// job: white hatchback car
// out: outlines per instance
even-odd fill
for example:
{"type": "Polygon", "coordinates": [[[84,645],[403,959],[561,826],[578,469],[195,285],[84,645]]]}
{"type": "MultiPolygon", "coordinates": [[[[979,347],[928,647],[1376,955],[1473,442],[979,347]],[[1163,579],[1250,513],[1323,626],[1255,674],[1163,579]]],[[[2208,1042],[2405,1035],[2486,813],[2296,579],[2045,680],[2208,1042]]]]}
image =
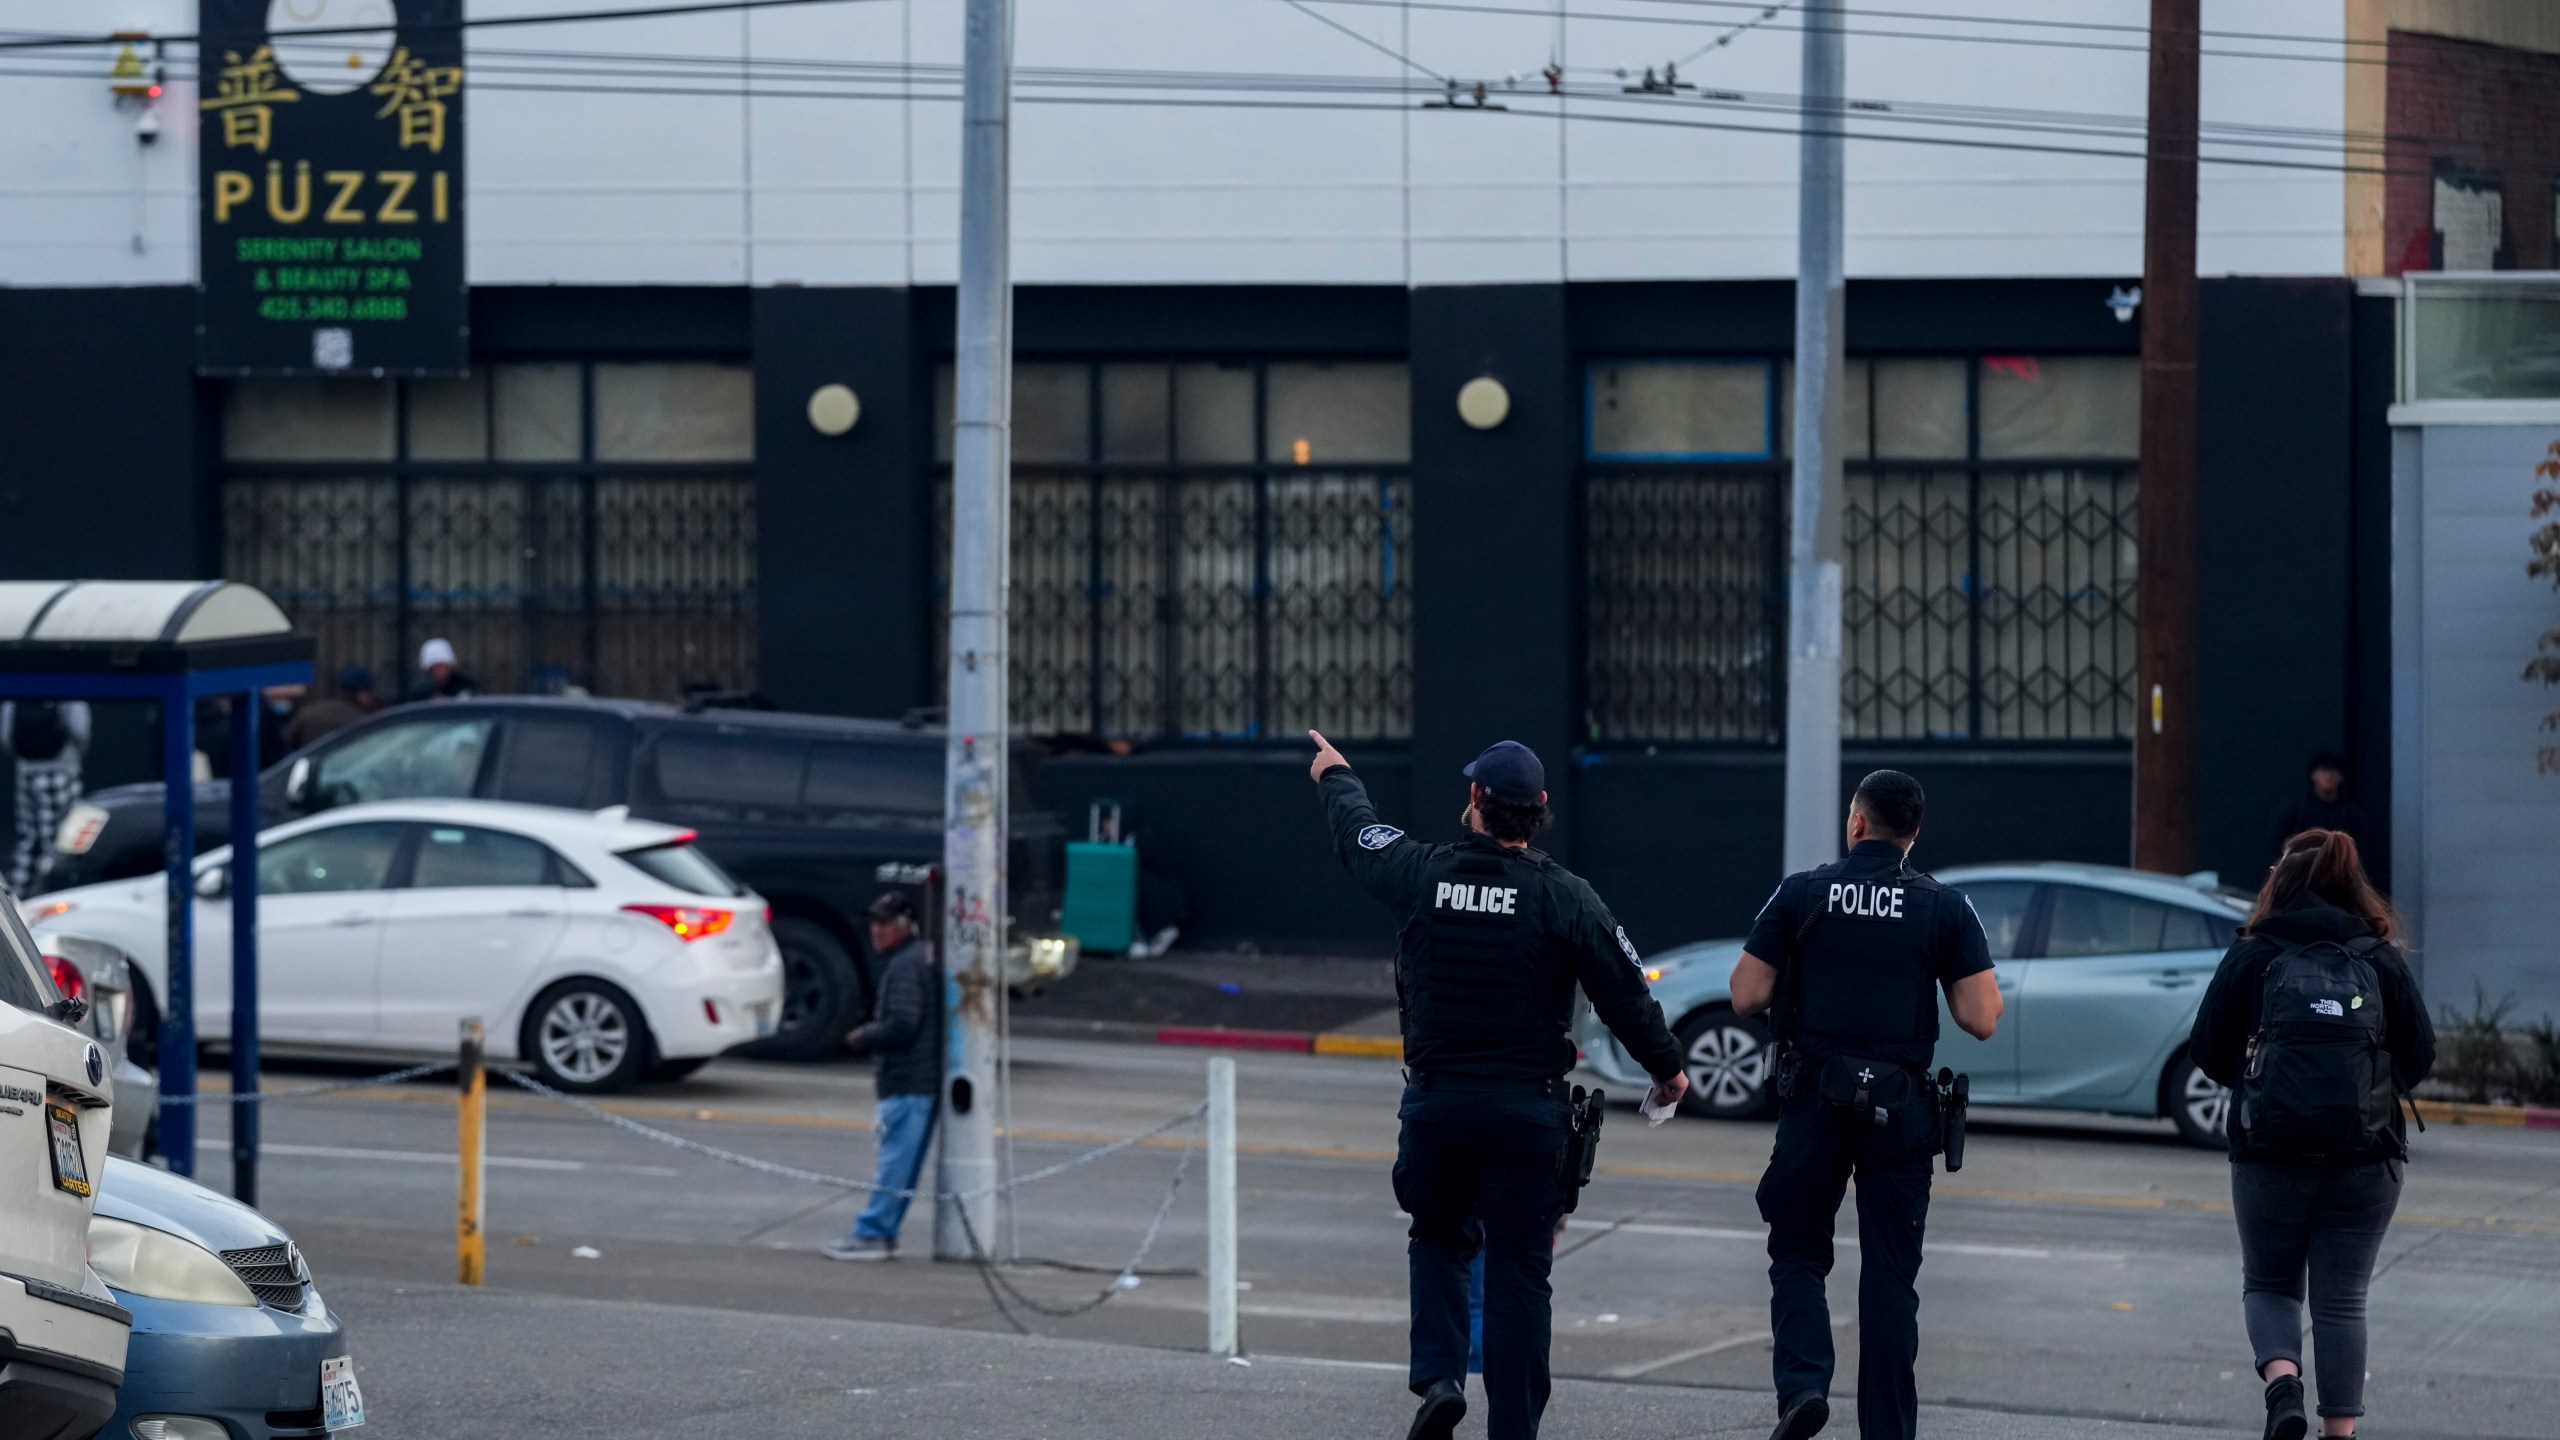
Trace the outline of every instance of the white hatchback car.
{"type": "MultiPolygon", "coordinates": [[[[338,808],[264,832],[258,860],[261,1046],[282,1054],[450,1056],[463,1017],[485,1019],[491,1058],[524,1060],[547,1083],[579,1091],[617,1090],[644,1078],[678,1078],[730,1048],[774,1033],[784,977],[766,905],[691,845],[692,832],[624,815],[482,801],[418,799],[338,808]]],[[[32,928],[101,940],[126,952],[138,973],[136,1010],[154,1013],[166,991],[164,880],[154,876],[52,892],[21,905],[32,928]]],[[[228,1035],[230,1011],[229,849],[198,859],[194,975],[199,1039],[218,1048],[228,1035]]]]}

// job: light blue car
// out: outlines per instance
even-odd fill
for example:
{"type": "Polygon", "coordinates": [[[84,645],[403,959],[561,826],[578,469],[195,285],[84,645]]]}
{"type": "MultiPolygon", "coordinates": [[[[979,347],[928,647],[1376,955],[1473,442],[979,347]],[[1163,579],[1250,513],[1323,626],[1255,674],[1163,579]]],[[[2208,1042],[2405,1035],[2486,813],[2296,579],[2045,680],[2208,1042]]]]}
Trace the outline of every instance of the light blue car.
{"type": "MultiPolygon", "coordinates": [[[[2006,1004],[2005,1017],[1990,1042],[1974,1042],[1943,1013],[1934,1064],[1968,1074],[1975,1103],[2171,1119],[2190,1143],[2221,1146],[2229,1093],[2190,1065],[2184,1049],[2203,991],[2248,911],[2248,897],[2218,886],[2211,875],[2179,878],[2120,868],[2066,863],[2018,863],[1954,867],[1935,878],[1964,892],[1982,919],[2006,1004]]],[[[1729,940],[1682,945],[1648,959],[1646,975],[1686,1053],[1692,1085],[1683,1110],[1715,1118],[1757,1118],[1773,1112],[1767,1025],[1732,1011],[1728,978],[1744,942],[1729,940]]],[[[1585,1006],[1577,1029],[1587,1068],[1618,1084],[1640,1089],[1648,1079],[1585,1006]]]]}

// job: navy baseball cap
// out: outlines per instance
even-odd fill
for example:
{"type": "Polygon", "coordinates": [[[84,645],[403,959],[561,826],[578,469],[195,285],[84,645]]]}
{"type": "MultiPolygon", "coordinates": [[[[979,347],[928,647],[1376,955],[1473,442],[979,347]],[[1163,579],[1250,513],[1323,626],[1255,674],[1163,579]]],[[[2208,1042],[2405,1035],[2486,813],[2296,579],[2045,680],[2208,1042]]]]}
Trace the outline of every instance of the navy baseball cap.
{"type": "Polygon", "coordinates": [[[1475,761],[1464,767],[1463,774],[1498,799],[1517,804],[1532,805],[1542,803],[1546,788],[1542,763],[1533,751],[1516,741],[1504,740],[1489,746],[1475,761]]]}

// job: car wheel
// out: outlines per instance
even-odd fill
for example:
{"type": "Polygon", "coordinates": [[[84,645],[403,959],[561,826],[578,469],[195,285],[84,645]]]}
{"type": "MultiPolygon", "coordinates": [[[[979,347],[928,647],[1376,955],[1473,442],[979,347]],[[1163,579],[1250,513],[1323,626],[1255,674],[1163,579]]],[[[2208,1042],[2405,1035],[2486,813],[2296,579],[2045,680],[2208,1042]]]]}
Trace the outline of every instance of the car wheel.
{"type": "Polygon", "coordinates": [[[1774,1113],[1776,1104],[1771,1085],[1771,1034],[1760,1020],[1736,1015],[1730,1008],[1718,1007],[1693,1014],[1682,1021],[1675,1032],[1683,1051],[1691,1085],[1679,1107],[1684,1113],[1716,1119],[1758,1119],[1774,1113]]]}
{"type": "Polygon", "coordinates": [[[625,992],[603,981],[573,978],[544,990],[529,1007],[521,1039],[521,1054],[542,1081],[564,1091],[588,1093],[618,1091],[636,1082],[647,1070],[654,1047],[639,1009],[625,992]]]}
{"type": "Polygon", "coordinates": [[[819,1061],[841,1053],[844,1033],[867,1016],[867,1000],[854,957],[829,929],[820,923],[801,917],[781,916],[771,924],[785,969],[782,1009],[774,1035],[740,1047],[736,1053],[750,1057],[801,1062],[819,1061]]]}
{"type": "Polygon", "coordinates": [[[2162,1085],[2162,1106],[2184,1140],[2199,1147],[2219,1149],[2226,1145],[2231,1091],[2197,1069],[2183,1049],[2169,1064],[2162,1085]]]}

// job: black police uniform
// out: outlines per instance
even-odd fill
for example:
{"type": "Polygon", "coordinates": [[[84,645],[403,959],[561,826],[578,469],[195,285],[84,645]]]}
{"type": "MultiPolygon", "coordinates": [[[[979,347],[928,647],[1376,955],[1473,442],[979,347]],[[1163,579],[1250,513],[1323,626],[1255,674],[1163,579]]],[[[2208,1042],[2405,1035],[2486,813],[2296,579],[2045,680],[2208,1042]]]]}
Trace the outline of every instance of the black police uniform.
{"type": "Polygon", "coordinates": [[[1770,1234],[1774,1382],[1781,1405],[1807,1392],[1828,1395],[1836,1360],[1823,1281],[1832,1267],[1834,1220],[1851,1174],[1857,1178],[1860,1253],[1858,1431],[1867,1440],[1909,1440],[1916,1432],[1917,1279],[1939,1122],[1926,1082],[1938,1032],[1937,991],[1992,967],[1981,923],[1961,893],[1907,870],[1900,843],[1867,839],[1836,863],[1786,877],[1756,919],[1745,951],[1781,972],[1770,1022],[1790,1051],[1797,1083],[1780,1113],[1773,1156],[1756,1195],[1770,1234]],[[1871,1111],[1852,1112],[1820,1093],[1824,1064],[1838,1059],[1837,1080],[1852,1087],[1870,1084],[1879,1071],[1903,1070],[1910,1083],[1881,1082],[1907,1097],[1882,1126],[1871,1111]]]}
{"type": "Polygon", "coordinates": [[[1634,948],[1589,885],[1538,850],[1511,850],[1479,834],[1431,846],[1381,822],[1349,766],[1335,766],[1319,779],[1334,846],[1354,881],[1403,919],[1397,963],[1398,997],[1407,1073],[1393,1190],[1410,1218],[1411,1386],[1418,1395],[1436,1380],[1464,1381],[1469,1353],[1468,1273],[1479,1247],[1487,1253],[1482,1357],[1491,1440],[1531,1440],[1549,1395],[1550,1275],[1554,1231],[1567,1197],[1561,1167],[1569,1130],[1566,1075],[1578,1057],[1570,1030],[1577,982],[1605,1023],[1651,1075],[1667,1078],[1682,1069],[1681,1052],[1642,976],[1634,948]]]}

